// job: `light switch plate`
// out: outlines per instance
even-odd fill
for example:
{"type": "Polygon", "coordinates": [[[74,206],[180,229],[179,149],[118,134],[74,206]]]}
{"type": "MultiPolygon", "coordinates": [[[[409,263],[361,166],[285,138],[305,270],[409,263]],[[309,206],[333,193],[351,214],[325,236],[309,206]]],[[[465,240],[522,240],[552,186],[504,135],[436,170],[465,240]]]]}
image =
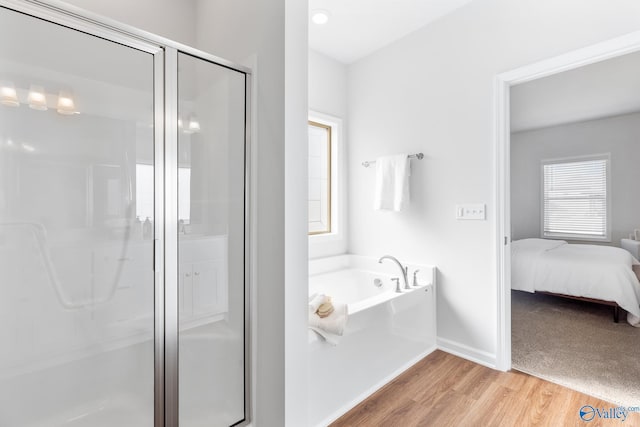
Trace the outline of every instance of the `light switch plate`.
{"type": "Polygon", "coordinates": [[[485,204],[461,204],[456,206],[456,219],[461,220],[486,220],[486,213],[485,204]]]}

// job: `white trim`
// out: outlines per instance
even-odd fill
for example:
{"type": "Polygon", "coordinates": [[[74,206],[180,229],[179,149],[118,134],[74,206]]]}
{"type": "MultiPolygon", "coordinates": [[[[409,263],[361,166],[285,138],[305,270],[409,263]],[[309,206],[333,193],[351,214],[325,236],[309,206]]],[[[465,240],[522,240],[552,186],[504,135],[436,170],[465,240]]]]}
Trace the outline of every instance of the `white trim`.
{"type": "Polygon", "coordinates": [[[511,339],[510,256],[509,244],[511,239],[510,198],[510,112],[509,83],[498,76],[495,82],[495,108],[496,112],[495,133],[495,159],[494,176],[496,192],[495,227],[497,234],[495,244],[496,251],[497,307],[497,329],[496,368],[505,371],[511,370],[511,339]]]}
{"type": "Polygon", "coordinates": [[[345,404],[337,410],[316,425],[318,427],[328,426],[342,416],[369,397],[374,393],[390,382],[395,378],[410,368],[424,358],[438,349],[435,345],[424,352],[412,359],[365,391],[352,400],[345,404]]]}
{"type": "Polygon", "coordinates": [[[483,351],[458,342],[439,337],[436,338],[437,346],[440,350],[473,362],[493,369],[497,369],[497,359],[495,354],[483,351]]]}
{"type": "Polygon", "coordinates": [[[510,246],[510,137],[509,92],[511,86],[584,66],[630,53],[640,51],[640,30],[620,37],[609,40],[497,75],[495,82],[495,125],[494,152],[496,165],[494,175],[496,195],[495,201],[496,217],[495,229],[496,233],[495,248],[497,283],[497,329],[496,369],[505,370],[511,369],[511,319],[510,246]]]}

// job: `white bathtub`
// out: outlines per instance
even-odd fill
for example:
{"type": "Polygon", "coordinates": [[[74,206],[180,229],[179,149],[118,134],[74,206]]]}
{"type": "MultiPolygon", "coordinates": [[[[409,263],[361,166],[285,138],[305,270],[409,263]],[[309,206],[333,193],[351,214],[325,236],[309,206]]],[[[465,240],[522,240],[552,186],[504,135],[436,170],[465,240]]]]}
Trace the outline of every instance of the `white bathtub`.
{"type": "Polygon", "coordinates": [[[352,255],[344,255],[310,261],[309,294],[320,293],[331,296],[334,301],[345,302],[348,307],[349,317],[344,335],[337,346],[333,347],[317,336],[315,332],[309,331],[309,426],[326,426],[413,364],[436,349],[435,275],[436,269],[432,266],[409,264],[409,285],[413,283],[413,271],[418,270],[418,286],[405,291],[400,269],[389,260],[380,265],[376,259],[352,255]],[[400,277],[402,292],[397,294],[391,277],[400,277]],[[374,279],[379,279],[383,284],[379,287],[375,286],[374,279]]]}
{"type": "Polygon", "coordinates": [[[349,313],[353,314],[393,298],[400,295],[394,294],[395,286],[391,279],[392,275],[371,271],[348,268],[339,270],[310,276],[309,281],[309,295],[316,293],[320,293],[332,296],[335,300],[348,304],[349,313]],[[378,280],[378,286],[374,281],[378,280]]]}

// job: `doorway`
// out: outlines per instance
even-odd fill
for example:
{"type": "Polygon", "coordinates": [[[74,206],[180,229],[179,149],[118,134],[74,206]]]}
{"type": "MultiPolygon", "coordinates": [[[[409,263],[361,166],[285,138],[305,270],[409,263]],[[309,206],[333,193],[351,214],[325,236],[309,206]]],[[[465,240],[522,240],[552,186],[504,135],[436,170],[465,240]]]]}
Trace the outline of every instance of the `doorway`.
{"type": "Polygon", "coordinates": [[[511,206],[510,135],[511,131],[510,110],[510,90],[512,86],[538,79],[635,52],[640,51],[640,33],[633,33],[628,35],[604,42],[501,74],[496,77],[495,93],[496,97],[495,107],[496,117],[495,145],[496,163],[495,173],[496,191],[496,233],[495,246],[497,265],[497,305],[498,309],[497,336],[497,368],[505,371],[511,369],[511,241],[512,235],[511,206]]]}

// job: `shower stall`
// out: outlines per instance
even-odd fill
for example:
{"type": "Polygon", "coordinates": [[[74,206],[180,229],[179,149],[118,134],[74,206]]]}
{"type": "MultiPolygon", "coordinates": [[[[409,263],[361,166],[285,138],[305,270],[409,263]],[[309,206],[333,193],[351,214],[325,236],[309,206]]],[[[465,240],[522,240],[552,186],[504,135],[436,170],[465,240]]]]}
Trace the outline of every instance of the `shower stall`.
{"type": "Polygon", "coordinates": [[[77,10],[37,1],[0,0],[0,427],[65,426],[226,426],[247,424],[249,411],[249,255],[248,187],[250,70],[208,54],[77,10]]]}

